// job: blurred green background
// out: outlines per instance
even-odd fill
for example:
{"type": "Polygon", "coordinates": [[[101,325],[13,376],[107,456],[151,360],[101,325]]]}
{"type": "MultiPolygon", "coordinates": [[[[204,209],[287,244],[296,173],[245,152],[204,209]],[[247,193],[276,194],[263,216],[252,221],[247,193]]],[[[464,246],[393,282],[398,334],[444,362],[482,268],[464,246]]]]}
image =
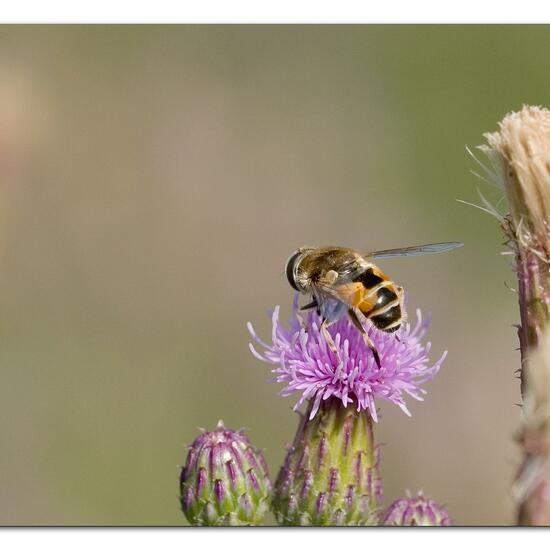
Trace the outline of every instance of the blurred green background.
{"type": "Polygon", "coordinates": [[[518,319],[512,273],[501,253],[503,240],[495,219],[455,200],[477,201],[477,186],[496,202],[500,195],[468,172],[476,167],[464,146],[476,147],[506,113],[527,104],[550,104],[550,27],[538,26],[1,26],[0,31],[0,270],[0,523],[20,525],[185,525],[177,500],[179,467],[199,426],[211,429],[221,417],[229,427],[245,427],[254,444],[265,449],[273,478],[298,425],[292,398],[279,398],[267,367],[250,356],[245,325],[249,319],[263,336],[269,333],[267,310],[280,303],[288,316],[292,294],[282,270],[292,249],[305,244],[340,244],[366,250],[445,240],[463,240],[467,246],[449,255],[379,262],[407,290],[409,311],[419,306],[434,315],[430,333],[434,360],[447,348],[450,354],[423,403],[408,400],[413,418],[382,402],[377,437],[382,449],[386,502],[418,488],[447,504],[456,524],[509,524],[514,518],[510,488],[519,459],[513,439],[520,420],[517,339],[513,325],[518,319]]]}

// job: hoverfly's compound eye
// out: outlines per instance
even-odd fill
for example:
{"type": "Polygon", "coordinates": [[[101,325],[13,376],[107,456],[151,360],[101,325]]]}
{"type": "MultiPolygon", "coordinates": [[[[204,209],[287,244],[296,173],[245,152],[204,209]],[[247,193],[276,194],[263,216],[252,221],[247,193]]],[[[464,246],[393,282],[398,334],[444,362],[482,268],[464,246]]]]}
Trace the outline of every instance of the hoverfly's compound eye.
{"type": "Polygon", "coordinates": [[[300,292],[300,288],[297,285],[295,278],[295,272],[296,274],[295,268],[298,260],[302,255],[302,251],[298,250],[287,260],[286,267],[286,275],[289,283],[294,290],[300,292]]]}

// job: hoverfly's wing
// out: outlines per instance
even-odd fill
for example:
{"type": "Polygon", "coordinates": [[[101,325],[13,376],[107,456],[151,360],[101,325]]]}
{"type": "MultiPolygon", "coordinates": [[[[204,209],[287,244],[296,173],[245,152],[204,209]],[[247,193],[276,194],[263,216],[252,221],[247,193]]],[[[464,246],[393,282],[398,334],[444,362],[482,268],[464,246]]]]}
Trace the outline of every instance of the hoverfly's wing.
{"type": "Polygon", "coordinates": [[[337,278],[330,277],[337,272],[329,272],[314,283],[312,283],[312,295],[319,311],[322,317],[330,322],[336,321],[350,308],[356,307],[362,298],[364,287],[360,282],[353,282],[367,269],[356,262],[350,262],[342,265],[337,273],[337,278]]]}
{"type": "Polygon", "coordinates": [[[415,246],[369,252],[365,256],[366,258],[379,259],[409,256],[418,256],[441,253],[449,251],[462,246],[465,243],[459,242],[445,242],[441,243],[437,243],[415,246]]]}
{"type": "Polygon", "coordinates": [[[318,284],[312,287],[312,294],[315,306],[322,319],[331,323],[340,319],[351,306],[350,299],[352,297],[339,292],[338,289],[343,290],[346,285],[340,285],[340,287],[334,287],[318,284]]]}

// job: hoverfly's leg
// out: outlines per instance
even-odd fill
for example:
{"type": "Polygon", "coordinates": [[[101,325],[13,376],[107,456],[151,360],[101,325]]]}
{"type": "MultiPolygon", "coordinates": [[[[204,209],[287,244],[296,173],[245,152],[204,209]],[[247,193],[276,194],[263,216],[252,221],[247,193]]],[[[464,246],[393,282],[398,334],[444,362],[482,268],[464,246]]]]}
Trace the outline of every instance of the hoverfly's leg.
{"type": "Polygon", "coordinates": [[[297,311],[297,318],[300,325],[302,329],[304,329],[307,333],[307,328],[305,319],[304,319],[300,313],[301,312],[314,308],[318,308],[318,306],[317,302],[314,298],[313,301],[301,307],[300,308],[298,313],[297,311]]]}
{"type": "Polygon", "coordinates": [[[300,328],[304,330],[307,334],[307,326],[306,322],[300,313],[301,312],[297,312],[296,317],[300,326],[300,328]]]}
{"type": "Polygon", "coordinates": [[[339,363],[341,363],[341,358],[338,350],[333,339],[328,330],[329,322],[325,318],[320,326],[320,330],[330,350],[335,354],[337,358],[339,363]]]}
{"type": "Polygon", "coordinates": [[[402,322],[406,322],[408,317],[405,309],[404,302],[404,291],[403,287],[397,286],[396,288],[401,310],[401,320],[402,322]]]}
{"type": "Polygon", "coordinates": [[[361,333],[366,344],[371,350],[373,354],[376,363],[379,369],[381,368],[381,364],[378,352],[373,342],[367,333],[356,313],[353,309],[349,309],[348,313],[351,320],[355,326],[361,333]]]}
{"type": "Polygon", "coordinates": [[[305,305],[300,308],[300,311],[303,311],[314,308],[318,306],[317,302],[315,299],[309,303],[305,305]]]}
{"type": "MultiPolygon", "coordinates": [[[[407,313],[404,306],[404,291],[403,287],[397,286],[396,285],[397,295],[400,303],[401,313],[401,321],[402,323],[407,321],[407,313]]],[[[395,339],[400,342],[401,341],[397,335],[396,333],[395,335],[395,339]]]]}

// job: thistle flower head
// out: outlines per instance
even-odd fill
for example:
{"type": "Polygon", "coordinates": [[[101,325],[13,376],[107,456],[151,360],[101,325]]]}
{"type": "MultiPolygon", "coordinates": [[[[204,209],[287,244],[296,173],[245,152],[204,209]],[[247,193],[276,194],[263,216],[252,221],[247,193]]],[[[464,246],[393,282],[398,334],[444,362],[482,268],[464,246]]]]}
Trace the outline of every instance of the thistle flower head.
{"type": "Polygon", "coordinates": [[[242,431],[236,432],[226,428],[221,420],[214,431],[201,433],[190,445],[186,463],[181,472],[180,481],[180,494],[182,509],[189,522],[194,525],[258,525],[268,509],[271,486],[267,471],[267,465],[261,452],[253,447],[242,431]]]}
{"type": "Polygon", "coordinates": [[[261,353],[250,343],[250,349],[258,359],[275,365],[273,380],[286,384],[280,394],[284,396],[297,392],[302,394],[294,408],[298,409],[305,400],[312,400],[310,419],[315,416],[322,401],[332,397],[339,399],[345,407],[352,403],[358,411],[368,410],[376,422],[377,418],[375,399],[380,398],[398,405],[406,414],[410,415],[404,399],[405,394],[422,401],[425,391],[421,385],[435,376],[446,355],[446,351],[437,361],[430,365],[429,360],[430,343],[423,344],[429,321],[423,321],[421,311],[417,310],[417,321],[414,328],[406,322],[397,332],[387,333],[370,326],[367,331],[379,354],[381,367],[377,366],[373,353],[365,343],[361,334],[348,318],[343,318],[329,327],[329,331],[339,352],[340,360],[329,348],[320,330],[321,320],[317,313],[311,312],[304,323],[299,316],[296,296],[289,328],[282,327],[279,318],[279,305],[272,313],[272,344],[264,343],[256,334],[250,322],[248,327],[254,341],[263,348],[261,353]]]}
{"type": "Polygon", "coordinates": [[[423,495],[420,491],[415,498],[410,496],[394,501],[388,509],[383,520],[383,525],[388,526],[448,526],[452,524],[446,507],[423,495]]]}

